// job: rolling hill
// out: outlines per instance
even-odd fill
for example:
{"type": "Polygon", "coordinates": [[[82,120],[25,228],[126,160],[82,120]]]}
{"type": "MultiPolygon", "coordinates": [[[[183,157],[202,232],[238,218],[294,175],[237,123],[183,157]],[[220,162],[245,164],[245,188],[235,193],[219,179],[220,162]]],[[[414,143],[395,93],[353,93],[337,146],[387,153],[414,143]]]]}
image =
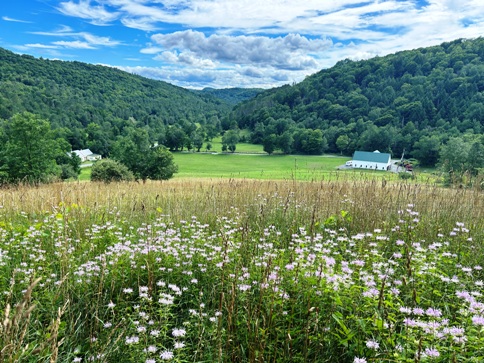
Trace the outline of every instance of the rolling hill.
{"type": "Polygon", "coordinates": [[[108,138],[113,138],[120,134],[125,126],[136,124],[146,126],[153,130],[177,123],[195,123],[204,124],[207,118],[213,117],[222,118],[228,113],[232,106],[228,103],[210,95],[198,94],[170,84],[127,73],[117,69],[104,66],[73,62],[39,59],[26,55],[19,55],[4,49],[0,48],[0,118],[7,119],[19,112],[28,111],[49,120],[54,128],[61,129],[74,148],[84,148],[87,144],[86,127],[91,124],[101,128],[108,138]]]}
{"type": "Polygon", "coordinates": [[[433,165],[437,162],[440,147],[453,137],[461,137],[470,142],[476,141],[484,130],[484,37],[472,40],[458,40],[431,47],[399,52],[387,56],[358,61],[345,60],[339,62],[332,68],[323,70],[307,78],[300,83],[266,91],[236,106],[230,116],[240,127],[252,130],[252,141],[283,149],[281,138],[294,140],[288,151],[305,152],[303,142],[309,143],[308,136],[301,136],[301,130],[320,131],[323,137],[319,139],[322,145],[318,151],[340,152],[350,155],[357,149],[371,151],[376,149],[391,152],[398,157],[405,151],[407,155],[418,157],[426,164],[433,165]]]}

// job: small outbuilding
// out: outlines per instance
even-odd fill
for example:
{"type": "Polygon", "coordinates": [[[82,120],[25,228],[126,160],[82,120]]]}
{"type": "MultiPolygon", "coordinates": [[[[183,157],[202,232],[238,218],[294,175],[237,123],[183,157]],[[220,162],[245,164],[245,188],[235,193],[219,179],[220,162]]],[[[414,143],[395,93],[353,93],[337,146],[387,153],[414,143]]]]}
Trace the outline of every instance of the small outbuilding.
{"type": "Polygon", "coordinates": [[[387,153],[381,153],[377,150],[373,152],[359,151],[355,151],[352,162],[352,167],[355,168],[369,169],[378,170],[389,170],[391,166],[391,155],[387,153]]]}
{"type": "Polygon", "coordinates": [[[101,159],[101,155],[92,153],[89,149],[84,149],[82,150],[74,150],[73,153],[80,157],[81,161],[81,162],[90,161],[94,161],[99,160],[101,159]]]}

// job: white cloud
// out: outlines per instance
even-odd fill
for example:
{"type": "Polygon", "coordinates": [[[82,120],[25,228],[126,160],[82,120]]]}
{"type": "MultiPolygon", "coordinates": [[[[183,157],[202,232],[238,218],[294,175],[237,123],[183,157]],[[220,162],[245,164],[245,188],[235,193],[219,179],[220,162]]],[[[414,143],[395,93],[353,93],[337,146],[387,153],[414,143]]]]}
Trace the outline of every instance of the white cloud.
{"type": "Polygon", "coordinates": [[[91,6],[91,0],[81,0],[78,2],[71,1],[63,2],[59,4],[58,10],[65,15],[76,17],[88,20],[95,25],[105,25],[110,23],[118,18],[118,12],[111,12],[102,5],[95,6],[91,6]]]}
{"type": "Polygon", "coordinates": [[[84,49],[96,49],[92,45],[86,42],[78,41],[55,41],[57,42],[53,42],[53,44],[64,47],[65,48],[84,49]]]}
{"type": "Polygon", "coordinates": [[[83,32],[79,33],[75,34],[77,35],[74,35],[84,39],[87,43],[93,45],[110,46],[108,47],[120,45],[121,43],[120,41],[112,40],[108,37],[102,37],[94,35],[89,33],[83,32]]]}
{"type": "Polygon", "coordinates": [[[157,29],[157,27],[153,24],[155,23],[152,18],[147,17],[135,18],[126,17],[121,19],[122,24],[127,27],[141,30],[146,31],[152,31],[157,29]]]}
{"type": "Polygon", "coordinates": [[[32,34],[48,36],[63,36],[75,34],[70,26],[62,25],[58,29],[51,31],[45,32],[47,31],[43,31],[29,32],[32,34]]]}
{"type": "Polygon", "coordinates": [[[17,19],[6,16],[4,16],[1,18],[5,21],[11,22],[26,23],[31,23],[33,22],[22,20],[17,19]]]}
{"type": "Polygon", "coordinates": [[[262,36],[235,36],[214,34],[207,37],[202,32],[190,30],[166,34],[155,34],[151,38],[154,43],[168,50],[175,50],[179,51],[176,57],[163,55],[161,59],[173,61],[180,60],[184,63],[194,63],[196,58],[200,61],[205,60],[224,63],[244,65],[252,65],[256,64],[260,67],[272,67],[296,70],[317,68],[318,64],[314,57],[307,55],[311,53],[320,53],[324,51],[331,45],[331,41],[324,39],[311,39],[295,34],[289,34],[284,37],[273,38],[262,36]]]}
{"type": "Polygon", "coordinates": [[[140,52],[140,53],[145,54],[155,54],[163,52],[163,48],[150,46],[149,47],[141,49],[140,52]]]}
{"type": "Polygon", "coordinates": [[[336,0],[332,1],[312,0],[301,1],[281,0],[254,1],[250,0],[186,0],[182,1],[164,0],[70,0],[60,4],[59,10],[70,16],[74,16],[103,25],[118,19],[127,27],[150,31],[163,27],[163,24],[181,24],[188,28],[208,28],[217,29],[219,33],[241,31],[245,33],[271,33],[278,34],[295,33],[329,37],[342,40],[359,39],[366,41],[379,40],[391,31],[382,27],[409,29],[416,20],[432,25],[437,32],[446,33],[445,23],[443,19],[456,20],[463,18],[471,19],[473,23],[478,23],[478,28],[483,30],[484,4],[481,0],[429,0],[425,3],[413,0],[371,0],[367,1],[355,0],[336,0]]]}
{"type": "Polygon", "coordinates": [[[26,44],[24,45],[26,48],[30,48],[47,49],[59,49],[59,46],[57,45],[51,45],[35,43],[36,44],[26,44]]]}
{"type": "MultiPolygon", "coordinates": [[[[69,26],[63,26],[56,30],[48,32],[32,32],[32,34],[55,37],[60,37],[75,40],[68,40],[52,42],[52,44],[68,48],[87,49],[95,49],[99,47],[113,47],[122,44],[120,41],[114,40],[109,37],[105,37],[99,36],[86,32],[74,32],[69,26]]],[[[43,45],[44,49],[50,45],[43,45]]]]}
{"type": "Polygon", "coordinates": [[[198,67],[209,68],[213,68],[217,65],[209,59],[201,59],[197,57],[194,53],[190,52],[185,52],[179,53],[175,51],[165,51],[160,54],[153,59],[163,61],[170,63],[179,63],[183,64],[198,67]]]}

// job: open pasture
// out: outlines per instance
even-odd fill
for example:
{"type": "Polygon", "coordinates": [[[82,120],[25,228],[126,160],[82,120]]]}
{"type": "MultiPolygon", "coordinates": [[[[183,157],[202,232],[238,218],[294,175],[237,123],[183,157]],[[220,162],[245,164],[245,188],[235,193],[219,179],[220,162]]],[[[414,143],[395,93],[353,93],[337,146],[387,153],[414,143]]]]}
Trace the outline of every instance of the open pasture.
{"type": "Polygon", "coordinates": [[[480,362],[484,356],[482,337],[484,332],[483,263],[484,206],[482,191],[461,189],[455,190],[405,183],[387,183],[381,180],[307,181],[286,180],[276,181],[204,178],[128,184],[66,183],[32,188],[22,187],[0,190],[0,312],[3,322],[0,326],[0,361],[11,362],[347,362],[480,362]]]}
{"type": "MultiPolygon", "coordinates": [[[[173,153],[175,162],[179,167],[179,172],[173,177],[178,178],[235,178],[240,179],[313,181],[330,180],[367,180],[374,179],[397,180],[398,176],[394,173],[371,170],[354,169],[338,170],[336,169],[351,158],[332,155],[317,156],[293,155],[279,155],[231,153],[173,153]]],[[[420,179],[424,182],[435,180],[429,175],[422,175],[420,179]]]]}

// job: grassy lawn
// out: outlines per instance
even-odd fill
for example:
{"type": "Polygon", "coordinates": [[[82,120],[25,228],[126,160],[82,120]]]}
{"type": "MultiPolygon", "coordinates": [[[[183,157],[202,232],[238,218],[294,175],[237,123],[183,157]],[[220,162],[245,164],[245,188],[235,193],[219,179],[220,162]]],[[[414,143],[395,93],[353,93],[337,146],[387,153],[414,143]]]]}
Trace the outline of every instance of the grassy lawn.
{"type": "Polygon", "coordinates": [[[84,167],[86,168],[81,168],[81,172],[79,176],[79,181],[88,181],[90,180],[91,172],[91,167],[84,167]]]}

